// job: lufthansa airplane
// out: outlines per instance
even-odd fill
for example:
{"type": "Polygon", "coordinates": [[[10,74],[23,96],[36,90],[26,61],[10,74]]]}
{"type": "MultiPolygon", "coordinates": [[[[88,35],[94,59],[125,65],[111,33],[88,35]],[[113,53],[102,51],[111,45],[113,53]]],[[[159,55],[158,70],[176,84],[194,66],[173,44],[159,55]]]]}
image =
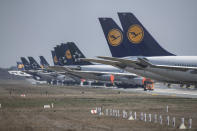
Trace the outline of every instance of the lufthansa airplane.
{"type": "Polygon", "coordinates": [[[197,56],[177,56],[163,49],[132,13],[118,13],[119,18],[121,22],[123,28],[123,32],[120,28],[111,18],[99,18],[101,25],[103,30],[109,47],[113,57],[103,57],[98,57],[106,60],[96,59],[82,59],[88,61],[111,65],[139,75],[159,81],[163,82],[172,83],[185,84],[189,86],[192,84],[196,86],[197,84],[197,56]]]}
{"type": "Polygon", "coordinates": [[[58,72],[64,72],[67,74],[76,76],[82,79],[86,79],[92,81],[96,81],[94,80],[105,82],[116,82],[114,83],[118,86],[125,87],[138,86],[142,86],[143,80],[143,78],[138,76],[135,74],[126,72],[123,70],[117,68],[110,65],[97,65],[99,64],[96,65],[89,62],[81,61],[80,58],[85,58],[84,54],[80,51],[78,47],[72,42],[68,42],[67,44],[62,44],[57,48],[62,48],[60,49],[55,48],[56,51],[64,49],[64,51],[63,55],[57,55],[57,59],[60,59],[61,62],[59,66],[49,67],[49,69],[54,70],[58,72]],[[62,65],[68,65],[66,66],[61,66],[62,65]],[[114,79],[113,80],[113,81],[110,80],[114,79]]]}
{"type": "Polygon", "coordinates": [[[21,57],[22,64],[21,62],[17,62],[18,71],[9,71],[10,74],[12,74],[26,77],[27,78],[32,78],[38,81],[45,81],[49,83],[56,81],[65,82],[69,81],[73,81],[73,79],[64,75],[58,74],[57,73],[46,70],[44,69],[49,65],[45,58],[42,56],[40,56],[40,60],[41,64],[40,66],[33,57],[28,57],[29,61],[24,57],[21,57]]]}

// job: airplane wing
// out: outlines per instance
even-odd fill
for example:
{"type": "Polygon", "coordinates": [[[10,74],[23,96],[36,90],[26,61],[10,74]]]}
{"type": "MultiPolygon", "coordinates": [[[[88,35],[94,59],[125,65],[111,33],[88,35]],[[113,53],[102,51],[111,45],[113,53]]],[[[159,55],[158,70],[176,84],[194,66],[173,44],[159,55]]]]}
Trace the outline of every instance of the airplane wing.
{"type": "Polygon", "coordinates": [[[99,56],[97,57],[99,58],[113,61],[117,61],[123,63],[131,63],[135,64],[139,62],[135,60],[130,60],[122,58],[111,57],[99,56]]]}
{"type": "Polygon", "coordinates": [[[68,67],[54,66],[49,66],[48,69],[59,72],[63,72],[64,70],[64,74],[67,74],[75,76],[80,78],[91,79],[97,79],[98,81],[98,77],[102,76],[113,75],[116,77],[123,76],[131,78],[134,78],[139,77],[135,74],[129,73],[122,73],[112,72],[108,72],[92,71],[84,71],[72,69],[68,67]]]}
{"type": "Polygon", "coordinates": [[[109,57],[99,56],[98,58],[106,59],[107,60],[116,61],[122,63],[124,63],[125,66],[130,66],[136,68],[140,68],[142,69],[148,66],[155,68],[169,69],[174,70],[185,71],[190,70],[197,71],[197,67],[193,67],[181,66],[177,66],[161,65],[156,65],[151,63],[147,60],[143,58],[137,58],[137,60],[133,60],[129,59],[119,58],[109,57]]]}
{"type": "Polygon", "coordinates": [[[85,59],[87,58],[81,59],[85,61],[86,61],[99,63],[104,64],[115,66],[115,67],[123,69],[127,66],[131,66],[131,67],[140,69],[144,68],[145,65],[141,64],[138,60],[134,59],[134,60],[122,58],[108,57],[102,56],[98,56],[98,58],[104,59],[106,60],[91,59],[85,59]]]}
{"type": "Polygon", "coordinates": [[[197,67],[192,67],[182,66],[178,66],[162,65],[156,65],[151,63],[147,60],[143,58],[137,58],[137,60],[126,59],[122,58],[108,57],[102,56],[98,56],[98,58],[104,59],[106,60],[90,59],[82,59],[86,61],[89,61],[99,63],[115,66],[119,68],[123,67],[130,66],[134,68],[142,69],[147,67],[148,66],[155,68],[169,69],[174,70],[185,71],[192,70],[197,72],[197,67]]]}
{"type": "Polygon", "coordinates": [[[47,69],[48,70],[56,72],[58,74],[64,75],[68,76],[72,78],[74,77],[75,78],[81,78],[81,76],[80,76],[76,73],[72,71],[73,70],[68,67],[62,66],[48,66],[47,69]]]}
{"type": "Polygon", "coordinates": [[[46,69],[57,72],[66,72],[70,70],[70,69],[63,66],[48,66],[46,69]]]}
{"type": "Polygon", "coordinates": [[[197,72],[197,67],[178,66],[162,65],[156,65],[151,63],[147,60],[143,58],[138,58],[135,60],[121,58],[109,57],[102,56],[98,56],[98,58],[104,59],[106,60],[90,59],[84,59],[82,60],[93,62],[105,64],[114,66],[119,68],[123,68],[127,66],[130,66],[134,68],[142,69],[147,67],[148,66],[155,68],[169,69],[173,70],[184,71],[192,70],[196,72],[197,72]]]}
{"type": "Polygon", "coordinates": [[[93,62],[103,64],[110,65],[121,68],[124,68],[125,66],[123,63],[116,61],[107,60],[95,59],[81,58],[80,60],[91,62],[93,62]]]}
{"type": "Polygon", "coordinates": [[[135,58],[136,59],[132,59],[120,58],[112,57],[98,56],[98,58],[109,60],[114,61],[121,62],[119,63],[124,64],[125,67],[128,66],[138,69],[142,69],[147,65],[143,65],[143,64],[139,62],[139,60],[135,58]]]}

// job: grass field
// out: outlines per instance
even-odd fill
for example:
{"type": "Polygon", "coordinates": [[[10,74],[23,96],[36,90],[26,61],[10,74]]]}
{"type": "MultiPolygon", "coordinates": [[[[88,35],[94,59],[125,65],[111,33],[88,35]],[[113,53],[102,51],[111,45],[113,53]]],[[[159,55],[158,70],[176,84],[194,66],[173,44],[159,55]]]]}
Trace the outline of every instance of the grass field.
{"type": "Polygon", "coordinates": [[[181,116],[185,118],[186,124],[189,117],[193,119],[192,131],[197,130],[197,99],[187,98],[181,98],[173,96],[165,96],[153,95],[141,93],[123,92],[110,89],[78,87],[55,86],[41,85],[37,86],[24,83],[24,81],[0,81],[0,102],[2,106],[0,109],[0,130],[34,131],[54,131],[58,130],[63,131],[76,131],[80,130],[87,131],[136,131],[164,131],[168,130],[173,131],[178,129],[171,126],[165,124],[161,125],[159,123],[139,121],[141,120],[130,121],[125,119],[106,116],[90,115],[90,110],[96,107],[101,107],[104,109],[117,109],[137,112],[138,119],[140,112],[144,112],[154,114],[159,114],[163,116],[177,117],[176,124],[180,123],[181,116]],[[54,103],[54,109],[44,109],[43,105],[54,103]],[[166,106],[169,105],[169,112],[166,114],[166,106]],[[21,97],[20,94],[25,94],[27,97],[21,97]]]}

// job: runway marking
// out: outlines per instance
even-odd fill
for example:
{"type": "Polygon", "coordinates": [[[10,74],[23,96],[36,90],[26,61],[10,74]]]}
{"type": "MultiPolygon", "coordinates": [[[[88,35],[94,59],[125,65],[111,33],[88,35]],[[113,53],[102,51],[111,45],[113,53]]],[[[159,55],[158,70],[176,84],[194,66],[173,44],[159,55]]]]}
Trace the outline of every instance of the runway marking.
{"type": "Polygon", "coordinates": [[[163,89],[165,90],[158,90],[154,92],[165,93],[174,94],[187,95],[192,95],[197,96],[197,94],[192,93],[194,92],[190,92],[186,93],[188,92],[179,91],[172,89],[174,90],[169,90],[165,89],[167,90],[163,89]]]}
{"type": "Polygon", "coordinates": [[[160,95],[164,95],[178,97],[176,96],[185,97],[197,98],[197,90],[188,90],[174,89],[170,88],[172,89],[164,88],[163,88],[157,87],[159,88],[154,88],[156,89],[152,92],[151,90],[151,92],[147,91],[146,92],[142,90],[144,89],[139,88],[135,89],[117,89],[120,90],[126,91],[137,92],[141,92],[152,95],[153,96],[160,95]]]}

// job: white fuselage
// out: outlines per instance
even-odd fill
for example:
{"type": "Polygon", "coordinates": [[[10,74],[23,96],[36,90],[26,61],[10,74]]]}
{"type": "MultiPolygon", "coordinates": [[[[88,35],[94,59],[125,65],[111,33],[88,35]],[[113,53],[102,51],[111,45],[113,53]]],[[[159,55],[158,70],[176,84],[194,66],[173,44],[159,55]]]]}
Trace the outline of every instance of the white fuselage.
{"type": "Polygon", "coordinates": [[[16,70],[18,71],[8,71],[9,73],[10,74],[18,76],[29,77],[33,76],[24,72],[20,71],[16,70]]]}
{"type": "Polygon", "coordinates": [[[142,77],[139,77],[135,74],[127,72],[126,71],[115,67],[110,65],[105,65],[100,64],[96,65],[86,65],[80,66],[80,70],[84,72],[78,72],[77,74],[82,76],[86,79],[95,80],[106,81],[110,81],[111,74],[112,75],[115,77],[114,81],[119,82],[127,83],[137,85],[141,85],[142,83],[142,77]],[[141,80],[139,83],[139,79],[141,80]],[[98,75],[94,75],[97,74],[98,72],[98,75]]]}
{"type": "MultiPolygon", "coordinates": [[[[127,67],[127,71],[134,73],[157,80],[161,81],[165,81],[177,83],[197,83],[197,72],[192,70],[183,71],[179,70],[168,69],[149,67],[151,66],[148,66],[142,70],[135,69],[131,67],[127,67]]],[[[157,65],[167,66],[171,66],[190,67],[197,67],[197,56],[161,56],[157,57],[143,57],[145,58],[152,64],[157,65]]],[[[132,57],[131,58],[132,60],[132,57]]]]}
{"type": "Polygon", "coordinates": [[[125,73],[125,71],[110,65],[103,65],[99,64],[97,65],[86,65],[80,66],[81,70],[86,71],[95,71],[106,72],[110,72],[108,73],[112,72],[121,73],[125,73]]]}

